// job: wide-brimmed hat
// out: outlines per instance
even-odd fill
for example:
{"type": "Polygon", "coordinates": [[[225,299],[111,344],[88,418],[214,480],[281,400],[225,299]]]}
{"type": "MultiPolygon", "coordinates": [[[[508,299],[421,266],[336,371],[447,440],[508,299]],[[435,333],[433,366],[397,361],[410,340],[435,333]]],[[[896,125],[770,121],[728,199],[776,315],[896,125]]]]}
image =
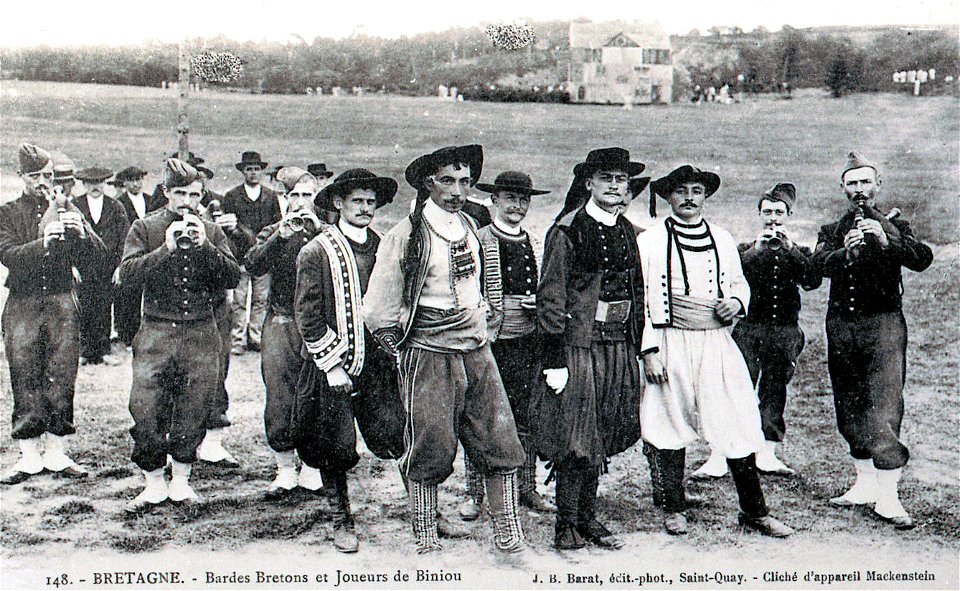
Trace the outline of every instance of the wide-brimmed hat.
{"type": "Polygon", "coordinates": [[[315,177],[318,178],[329,178],[335,175],[333,172],[327,169],[326,165],[323,163],[312,163],[307,166],[307,171],[315,177]]]}
{"type": "Polygon", "coordinates": [[[276,164],[264,171],[264,174],[267,178],[275,180],[277,179],[277,176],[280,170],[284,168],[285,166],[281,164],[276,164]]]}
{"type": "Polygon", "coordinates": [[[376,192],[378,208],[392,202],[394,197],[398,190],[398,183],[393,178],[378,176],[366,169],[357,168],[345,171],[336,177],[332,183],[321,190],[316,196],[314,201],[317,207],[329,210],[335,210],[333,203],[335,197],[342,197],[348,194],[351,190],[359,188],[372,190],[376,192]]]}
{"type": "Polygon", "coordinates": [[[591,150],[585,161],[576,165],[573,170],[575,176],[582,177],[589,177],[599,170],[622,170],[632,177],[639,175],[646,168],[644,163],[631,161],[629,151],[618,147],[591,150]]]}
{"type": "Polygon", "coordinates": [[[236,168],[241,171],[247,166],[252,165],[257,165],[264,169],[268,166],[268,162],[263,161],[259,153],[255,151],[246,151],[242,153],[241,161],[235,164],[236,168]]]}
{"type": "Polygon", "coordinates": [[[665,176],[650,182],[650,217],[656,217],[656,196],[668,200],[673,191],[676,187],[684,184],[697,182],[703,184],[705,188],[705,196],[709,197],[718,190],[721,181],[719,175],[688,165],[684,165],[675,169],[665,176]]]}
{"type": "Polygon", "coordinates": [[[475,188],[488,193],[496,193],[502,191],[507,191],[529,195],[543,195],[551,192],[547,190],[534,189],[532,186],[532,180],[530,176],[525,173],[518,171],[506,171],[499,174],[492,184],[482,183],[477,183],[475,188]]]}
{"type": "Polygon", "coordinates": [[[781,201],[787,205],[788,212],[792,211],[796,198],[796,189],[794,185],[790,183],[777,183],[763,193],[758,203],[758,206],[764,199],[776,201],[781,201]]]}
{"type": "Polygon", "coordinates": [[[127,181],[135,180],[144,178],[148,174],[147,171],[143,170],[136,166],[129,166],[116,173],[113,183],[119,185],[127,181]]]}
{"type": "Polygon", "coordinates": [[[439,149],[431,153],[419,157],[409,164],[405,172],[405,179],[411,186],[419,190],[424,178],[435,172],[441,167],[454,163],[468,164],[473,184],[478,181],[482,171],[483,161],[483,149],[481,145],[473,144],[461,146],[450,146],[439,149]]]}
{"type": "Polygon", "coordinates": [[[82,169],[74,173],[75,178],[81,181],[91,183],[102,183],[115,174],[111,170],[101,167],[95,166],[82,169]]]}

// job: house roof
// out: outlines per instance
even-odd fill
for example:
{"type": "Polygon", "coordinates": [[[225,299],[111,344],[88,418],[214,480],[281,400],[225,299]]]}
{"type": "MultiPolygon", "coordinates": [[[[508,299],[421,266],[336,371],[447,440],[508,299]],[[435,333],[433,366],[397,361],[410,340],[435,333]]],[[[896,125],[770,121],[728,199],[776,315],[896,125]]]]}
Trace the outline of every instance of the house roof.
{"type": "Polygon", "coordinates": [[[609,21],[600,23],[592,23],[572,22],[569,31],[569,42],[571,48],[578,48],[597,49],[607,46],[611,40],[622,34],[632,40],[640,47],[666,49],[671,47],[669,35],[657,24],[649,23],[621,21],[609,21]]]}

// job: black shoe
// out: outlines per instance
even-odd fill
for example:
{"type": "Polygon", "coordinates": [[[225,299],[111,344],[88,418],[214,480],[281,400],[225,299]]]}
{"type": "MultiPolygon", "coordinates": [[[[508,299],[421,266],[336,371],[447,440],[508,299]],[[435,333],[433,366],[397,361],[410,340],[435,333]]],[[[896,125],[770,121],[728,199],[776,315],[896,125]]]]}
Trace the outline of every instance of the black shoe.
{"type": "Polygon", "coordinates": [[[554,547],[559,550],[573,550],[585,548],[586,543],[580,534],[577,528],[574,524],[567,522],[557,521],[555,532],[554,547]]]}
{"type": "Polygon", "coordinates": [[[620,549],[625,544],[596,519],[591,519],[585,524],[578,526],[577,530],[584,539],[600,547],[612,549],[620,549]]]}
{"type": "Polygon", "coordinates": [[[0,480],[0,484],[7,485],[14,485],[19,484],[27,480],[33,476],[35,476],[41,473],[33,474],[17,470],[12,470],[9,472],[4,474],[0,480]]]}
{"type": "Polygon", "coordinates": [[[759,517],[752,517],[740,511],[738,519],[740,525],[746,528],[753,529],[763,534],[768,536],[781,538],[786,537],[794,533],[793,529],[774,518],[769,516],[759,517]]]}
{"type": "Polygon", "coordinates": [[[668,534],[673,535],[686,535],[688,532],[688,523],[685,515],[679,511],[675,513],[670,513],[665,517],[664,526],[668,534]]]}
{"type": "Polygon", "coordinates": [[[542,496],[537,491],[530,491],[526,492],[521,492],[519,499],[520,505],[540,514],[556,513],[556,508],[544,500],[542,496]]]}

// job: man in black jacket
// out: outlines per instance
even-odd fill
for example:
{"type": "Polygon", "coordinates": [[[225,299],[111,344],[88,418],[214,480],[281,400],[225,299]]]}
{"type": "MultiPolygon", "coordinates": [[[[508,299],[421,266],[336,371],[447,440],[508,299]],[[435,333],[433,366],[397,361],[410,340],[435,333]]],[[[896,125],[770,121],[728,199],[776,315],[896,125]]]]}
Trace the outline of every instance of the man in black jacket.
{"type": "Polygon", "coordinates": [[[874,512],[899,529],[913,528],[913,521],[898,499],[898,484],[910,454],[899,438],[904,409],[903,389],[906,372],[907,326],[902,312],[901,267],[920,272],[929,267],[933,259],[932,250],[916,239],[909,224],[901,219],[889,219],[877,210],[875,204],[881,183],[878,169],[856,151],[850,153],[841,173],[841,185],[848,202],[848,212],[838,221],[821,227],[814,257],[818,272],[831,280],[826,326],[828,351],[828,365],[834,393],[838,427],[849,446],[856,470],[856,482],[846,493],[830,500],[837,506],[849,506],[875,503],[874,512]]]}
{"type": "MultiPolygon", "coordinates": [[[[279,221],[282,216],[280,204],[274,191],[261,184],[261,176],[268,163],[263,161],[258,152],[248,151],[243,153],[240,161],[235,166],[243,174],[244,182],[226,193],[223,202],[224,213],[236,215],[239,225],[248,230],[255,236],[265,227],[279,221]]],[[[261,344],[261,333],[266,311],[266,303],[270,280],[269,275],[254,277],[242,266],[240,281],[233,295],[233,311],[232,354],[241,354],[247,349],[259,351],[261,344]],[[247,306],[248,294],[250,299],[249,314],[247,306]]]]}
{"type": "Polygon", "coordinates": [[[80,310],[80,330],[81,364],[104,364],[114,365],[119,362],[110,355],[111,313],[115,286],[118,282],[118,268],[129,224],[123,207],[118,201],[104,194],[105,181],[114,174],[109,170],[99,167],[92,167],[76,171],[75,177],[82,182],[85,193],[73,199],[87,222],[104,243],[106,251],[86,273],[81,274],[81,281],[77,288],[80,310]]]}
{"type": "Polygon", "coordinates": [[[134,441],[133,461],[143,470],[147,487],[126,508],[133,512],[168,500],[189,503],[199,499],[188,483],[192,465],[197,459],[197,449],[205,436],[211,398],[216,395],[219,384],[219,364],[202,361],[217,358],[220,352],[220,340],[214,316],[214,301],[227,289],[233,288],[239,278],[239,268],[222,231],[216,224],[201,221],[196,214],[203,193],[199,173],[187,163],[176,159],[169,159],[165,162],[163,188],[168,201],[166,209],[134,223],[127,237],[120,269],[121,281],[143,284],[144,288],[144,314],[140,329],[134,341],[133,376],[130,398],[130,411],[135,423],[131,431],[134,441]],[[168,488],[163,471],[169,453],[172,459],[172,478],[168,488]]]}
{"type": "Polygon", "coordinates": [[[6,283],[9,293],[2,315],[2,329],[13,397],[12,438],[18,441],[21,454],[19,461],[2,477],[2,484],[17,484],[46,469],[72,476],[84,476],[87,472],[65,454],[63,437],[76,432],[73,422],[73,401],[78,362],[78,314],[72,291],[74,267],[84,273],[106,249],[73,204],[62,193],[53,198],[53,165],[49,153],[33,145],[22,144],[19,149],[19,175],[25,185],[20,198],[0,206],[0,261],[8,270],[6,283]]]}

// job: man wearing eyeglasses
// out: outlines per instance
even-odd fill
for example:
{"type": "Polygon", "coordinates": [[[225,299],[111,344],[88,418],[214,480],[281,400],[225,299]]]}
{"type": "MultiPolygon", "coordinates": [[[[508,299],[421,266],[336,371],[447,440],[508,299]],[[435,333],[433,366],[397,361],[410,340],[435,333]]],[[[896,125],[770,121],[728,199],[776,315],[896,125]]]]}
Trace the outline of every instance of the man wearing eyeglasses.
{"type": "Polygon", "coordinates": [[[493,518],[496,548],[505,553],[523,551],[524,537],[517,513],[518,499],[517,469],[526,461],[509,404],[487,337],[487,309],[481,286],[481,246],[473,220],[461,211],[467,195],[480,177],[483,161],[482,145],[451,146],[417,158],[405,170],[406,181],[418,191],[414,210],[382,238],[363,304],[364,320],[375,338],[389,351],[398,354],[401,389],[407,413],[404,454],[399,463],[409,484],[418,554],[440,550],[437,513],[437,486],[452,473],[459,441],[485,478],[486,495],[493,518]]]}
{"type": "Polygon", "coordinates": [[[631,447],[639,438],[638,400],[639,374],[637,351],[642,328],[643,287],[634,225],[621,215],[649,179],[636,186],[630,180],[644,171],[645,165],[631,160],[629,152],[621,148],[592,150],[585,161],[574,167],[574,180],[565,206],[546,236],[541,277],[537,293],[537,311],[541,340],[541,360],[547,388],[541,385],[534,415],[538,417],[538,452],[555,463],[557,515],[554,546],[566,550],[582,548],[588,543],[608,549],[622,548],[623,542],[597,519],[598,478],[606,459],[631,447]]]}
{"type": "Polygon", "coordinates": [[[131,431],[134,441],[133,460],[145,474],[146,488],[126,506],[128,511],[136,512],[168,500],[188,504],[200,500],[189,484],[192,464],[197,461],[197,450],[205,436],[210,404],[219,387],[219,363],[213,362],[220,354],[221,342],[214,315],[214,304],[221,292],[236,286],[241,271],[218,224],[201,220],[197,214],[203,194],[199,171],[182,160],[169,158],[165,163],[162,184],[168,204],[163,211],[134,222],[127,237],[120,269],[120,281],[144,285],[143,321],[133,343],[133,375],[129,407],[135,424],[131,431]],[[172,478],[168,486],[163,474],[168,454],[172,459],[172,478]]]}
{"type": "MultiPolygon", "coordinates": [[[[224,194],[223,211],[228,214],[235,214],[239,225],[248,230],[255,236],[265,227],[282,219],[280,203],[275,191],[261,184],[262,173],[269,163],[263,161],[258,152],[248,151],[242,154],[241,159],[235,166],[243,176],[243,183],[224,194]]],[[[238,355],[247,350],[260,351],[262,329],[266,312],[270,276],[253,277],[245,268],[241,267],[240,281],[233,294],[233,310],[232,353],[238,355]],[[250,301],[249,310],[247,306],[248,295],[250,301]]]]}
{"type": "Polygon", "coordinates": [[[19,198],[0,206],[0,261],[8,270],[6,283],[9,293],[2,315],[2,329],[13,397],[11,437],[19,443],[20,460],[2,478],[2,484],[17,484],[46,469],[69,476],[85,476],[87,472],[65,454],[63,438],[76,432],[73,422],[73,398],[79,358],[78,315],[72,292],[73,283],[72,268],[86,269],[95,259],[105,254],[105,247],[64,193],[53,192],[54,166],[49,152],[29,144],[19,146],[19,175],[25,187],[19,198]]]}

